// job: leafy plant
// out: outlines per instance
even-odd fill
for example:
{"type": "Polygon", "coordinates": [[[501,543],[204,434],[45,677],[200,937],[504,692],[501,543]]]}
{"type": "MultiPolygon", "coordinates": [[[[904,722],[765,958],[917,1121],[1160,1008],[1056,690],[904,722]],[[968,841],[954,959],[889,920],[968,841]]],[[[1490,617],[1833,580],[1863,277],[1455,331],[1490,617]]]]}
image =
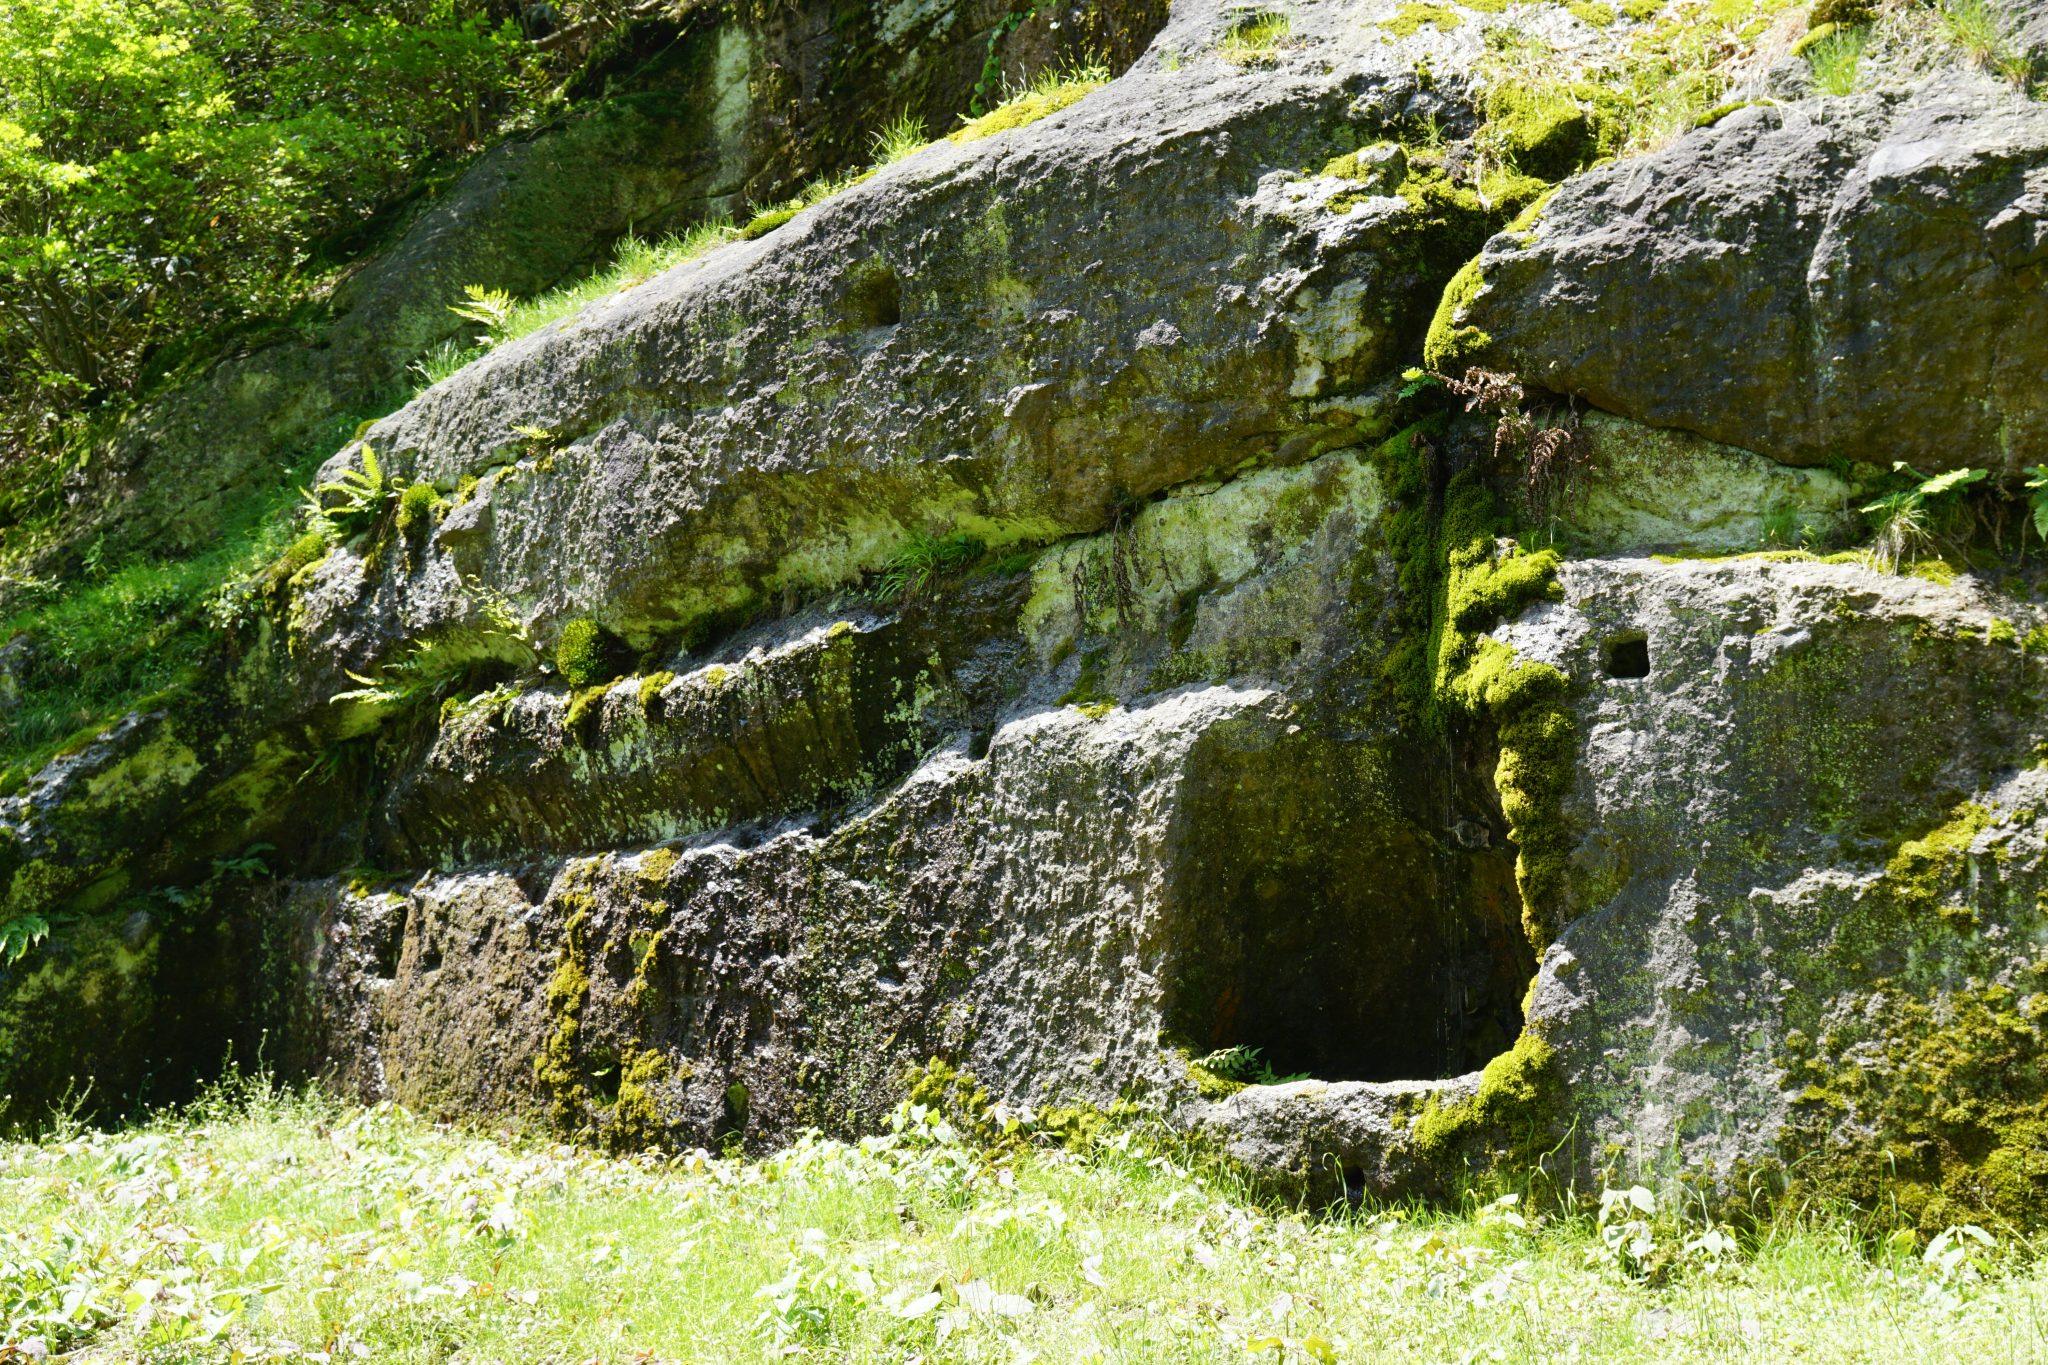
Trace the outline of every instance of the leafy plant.
{"type": "Polygon", "coordinates": [[[345,536],[373,525],[402,494],[404,484],[387,476],[371,446],[364,442],[360,448],[361,466],[347,468],[335,479],[318,484],[304,499],[309,519],[316,526],[323,524],[331,525],[345,536]]]}
{"type": "Polygon", "coordinates": [[[1909,476],[1913,481],[1907,486],[1882,496],[1859,508],[1873,522],[1875,534],[1870,553],[1877,566],[1893,572],[1937,547],[1939,524],[1952,510],[1963,490],[1988,478],[1988,471],[1981,468],[1961,468],[1927,478],[1902,461],[1893,465],[1894,474],[1909,476]]]}
{"type": "Polygon", "coordinates": [[[2036,532],[2044,541],[2048,541],[2048,465],[2034,465],[2025,470],[2028,476],[2025,484],[2029,497],[2032,524],[2036,532]]]}
{"type": "Polygon", "coordinates": [[[914,598],[938,578],[960,571],[981,558],[987,552],[985,543],[971,534],[955,533],[942,538],[914,532],[893,555],[875,584],[874,595],[879,600],[914,598]]]}
{"type": "Polygon", "coordinates": [[[1247,1085],[1263,1085],[1282,1084],[1308,1079],[1307,1073],[1279,1075],[1262,1056],[1260,1048],[1243,1045],[1235,1045],[1214,1051],[1194,1061],[1193,1065],[1225,1081],[1247,1085]]]}
{"type": "Polygon", "coordinates": [[[465,301],[449,306],[449,311],[457,316],[481,324],[485,330],[474,339],[478,346],[487,347],[497,343],[516,308],[516,302],[510,294],[503,290],[472,284],[464,287],[465,301]]]}
{"type": "Polygon", "coordinates": [[[347,676],[361,686],[334,694],[329,699],[331,704],[362,704],[378,708],[398,707],[435,692],[459,676],[466,661],[447,645],[438,641],[418,642],[374,676],[348,671],[347,676]]]}
{"type": "Polygon", "coordinates": [[[0,9],[0,415],[0,446],[36,440],[91,406],[127,395],[242,320],[281,313],[306,295],[322,267],[307,244],[354,229],[405,192],[425,161],[476,146],[513,100],[523,45],[516,30],[483,17],[459,0],[363,0],[349,4],[278,5],[268,0],[33,0],[0,9]]]}
{"type": "Polygon", "coordinates": [[[34,947],[48,937],[51,927],[49,921],[40,915],[26,914],[14,916],[0,925],[0,964],[15,965],[23,961],[34,947]]]}

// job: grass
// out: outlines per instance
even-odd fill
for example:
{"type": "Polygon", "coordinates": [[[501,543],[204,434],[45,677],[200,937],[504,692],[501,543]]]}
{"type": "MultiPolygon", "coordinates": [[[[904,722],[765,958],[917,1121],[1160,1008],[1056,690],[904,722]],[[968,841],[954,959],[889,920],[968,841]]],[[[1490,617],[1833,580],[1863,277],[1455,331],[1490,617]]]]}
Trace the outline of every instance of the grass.
{"type": "Polygon", "coordinates": [[[1292,32],[1291,19],[1284,13],[1268,12],[1247,16],[1234,24],[1219,45],[1219,53],[1227,62],[1240,67],[1271,64],[1292,32]]]}
{"type": "Polygon", "coordinates": [[[468,345],[451,339],[412,365],[424,388],[439,382],[482,355],[569,316],[600,299],[607,298],[698,257],[737,235],[729,222],[720,218],[650,242],[628,233],[617,246],[610,264],[593,275],[524,300],[514,300],[504,294],[472,289],[469,301],[453,310],[484,327],[468,345]]]}
{"type": "Polygon", "coordinates": [[[1868,1248],[1841,1222],[1813,1215],[1746,1238],[1661,1215],[1646,1191],[1613,1192],[1601,1217],[1525,1218],[1506,1200],[1449,1213],[1413,1208],[1362,1209],[1319,1218],[1263,1206],[1141,1129],[1121,1129],[1080,1154],[1026,1146],[1001,1155],[964,1145],[922,1110],[899,1113],[899,1131],[853,1144],[807,1139],[766,1160],[649,1156],[633,1159],[432,1125],[387,1107],[361,1109],[254,1085],[220,1092],[184,1113],[118,1132],[61,1131],[38,1142],[0,1145],[0,1360],[136,1361],[625,1362],[998,1362],[1733,1361],[1895,1361],[2048,1358],[2048,1270],[2020,1246],[1965,1232],[1923,1249],[1898,1238],[1868,1248]]]}
{"type": "Polygon", "coordinates": [[[1861,27],[1849,27],[1830,32],[1805,48],[1802,54],[1808,63],[1816,90],[1823,94],[1840,96],[1852,93],[1856,88],[1859,69],[1868,41],[1867,30],[1861,27]]]}
{"type": "Polygon", "coordinates": [[[15,672],[21,689],[0,739],[0,794],[13,790],[52,757],[91,736],[146,698],[184,687],[217,665],[223,630],[254,623],[254,582],[267,567],[277,562],[299,530],[287,513],[299,497],[298,482],[357,425],[353,418],[338,419],[301,449],[276,483],[250,491],[219,540],[182,558],[137,558],[104,567],[89,562],[80,576],[66,582],[16,582],[17,612],[0,623],[0,646],[21,640],[29,661],[15,672]]]}

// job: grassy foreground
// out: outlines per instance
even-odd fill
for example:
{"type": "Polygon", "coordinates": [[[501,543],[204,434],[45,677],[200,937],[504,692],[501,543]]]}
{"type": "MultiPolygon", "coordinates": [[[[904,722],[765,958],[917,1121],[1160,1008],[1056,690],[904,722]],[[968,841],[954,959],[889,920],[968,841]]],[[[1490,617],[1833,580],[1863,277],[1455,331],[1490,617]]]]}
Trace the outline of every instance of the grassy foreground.
{"type": "Polygon", "coordinates": [[[940,1120],[906,1109],[895,1133],[852,1144],[810,1140],[770,1159],[608,1158],[584,1150],[434,1127],[401,1112],[243,1087],[142,1127],[0,1145],[0,1365],[45,1361],[730,1362],[793,1358],[886,1362],[2011,1360],[2048,1359],[2048,1269],[2028,1249],[1972,1232],[1863,1248],[1843,1223],[1792,1219],[1747,1242],[1657,1212],[1647,1191],[1610,1193],[1601,1217],[1525,1221],[1509,1200],[1451,1215],[1399,1208],[1317,1218],[1264,1209],[1141,1134],[1123,1130],[1079,1156],[1053,1149],[991,1154],[959,1142],[940,1120]]]}

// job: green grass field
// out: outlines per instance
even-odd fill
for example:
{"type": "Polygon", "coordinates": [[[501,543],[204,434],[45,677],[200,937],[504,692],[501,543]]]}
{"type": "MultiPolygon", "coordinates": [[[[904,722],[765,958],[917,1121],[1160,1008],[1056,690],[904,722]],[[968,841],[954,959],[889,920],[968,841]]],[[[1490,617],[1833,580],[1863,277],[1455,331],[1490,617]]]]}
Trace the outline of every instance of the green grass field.
{"type": "Polygon", "coordinates": [[[1867,1242],[1841,1220],[1808,1215],[1743,1238],[1651,1208],[1649,1192],[1609,1194],[1607,1214],[1525,1220],[1510,1201],[1450,1212],[1384,1208],[1317,1217],[1258,1205],[1224,1179],[1188,1168],[1170,1144],[1127,1128],[1082,1154],[1025,1148],[1002,1156],[964,1144],[931,1117],[905,1112],[899,1132],[853,1144],[810,1140],[769,1159],[651,1156],[632,1159],[431,1125],[391,1108],[362,1109],[244,1084],[177,1115],[116,1132],[69,1131],[0,1147],[0,1363],[39,1361],[743,1362],[788,1359],[877,1362],[1888,1361],[2048,1359],[2048,1272],[2029,1247],[1977,1234],[1867,1242]]]}

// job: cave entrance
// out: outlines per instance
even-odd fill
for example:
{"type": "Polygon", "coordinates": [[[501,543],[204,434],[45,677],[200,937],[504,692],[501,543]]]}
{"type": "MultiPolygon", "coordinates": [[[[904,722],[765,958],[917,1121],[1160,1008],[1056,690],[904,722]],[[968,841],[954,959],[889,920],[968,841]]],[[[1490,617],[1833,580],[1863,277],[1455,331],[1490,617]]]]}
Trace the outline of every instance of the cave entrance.
{"type": "Polygon", "coordinates": [[[1508,1048],[1521,1027],[1521,998],[1536,965],[1521,928],[1511,849],[1492,821],[1448,820],[1450,776],[1440,755],[1402,743],[1343,743],[1302,732],[1267,747],[1215,745],[1189,764],[1191,791],[1175,857],[1167,1019],[1169,1033],[1197,1058],[1228,1048],[1255,1048],[1275,1078],[1303,1074],[1325,1080],[1431,1079],[1472,1071],[1508,1048]]]}

